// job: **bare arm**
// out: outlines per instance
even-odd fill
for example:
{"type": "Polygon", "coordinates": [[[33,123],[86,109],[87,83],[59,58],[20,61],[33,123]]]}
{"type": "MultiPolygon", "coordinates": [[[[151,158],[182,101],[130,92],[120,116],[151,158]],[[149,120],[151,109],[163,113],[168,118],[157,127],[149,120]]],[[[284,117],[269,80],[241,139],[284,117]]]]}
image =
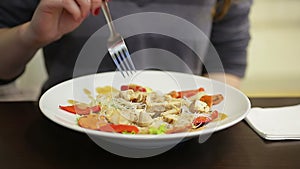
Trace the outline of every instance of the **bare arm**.
{"type": "Polygon", "coordinates": [[[33,16],[31,21],[12,28],[0,28],[0,79],[5,80],[13,79],[23,71],[26,65],[34,55],[38,49],[60,38],[65,34],[72,31],[80,25],[84,19],[88,16],[91,10],[94,14],[98,14],[97,10],[100,6],[103,0],[41,0],[33,16]]]}
{"type": "Polygon", "coordinates": [[[39,45],[34,43],[31,39],[29,34],[25,33],[28,25],[30,23],[25,23],[27,24],[22,25],[12,28],[6,28],[0,29],[0,54],[1,52],[0,59],[0,64],[1,62],[0,71],[0,79],[7,80],[11,79],[15,77],[21,73],[23,71],[26,64],[33,56],[39,48],[39,45]]]}

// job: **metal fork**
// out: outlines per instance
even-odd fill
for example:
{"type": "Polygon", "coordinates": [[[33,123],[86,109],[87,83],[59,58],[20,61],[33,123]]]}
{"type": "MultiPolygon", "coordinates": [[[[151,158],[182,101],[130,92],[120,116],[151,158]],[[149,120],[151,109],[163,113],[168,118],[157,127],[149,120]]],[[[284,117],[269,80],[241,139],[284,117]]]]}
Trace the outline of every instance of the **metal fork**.
{"type": "Polygon", "coordinates": [[[135,67],[133,63],[123,37],[118,33],[116,31],[112,19],[108,5],[106,1],[103,1],[102,7],[101,7],[104,14],[110,31],[110,35],[108,39],[107,44],[108,50],[117,68],[121,73],[124,78],[133,75],[136,71],[135,67]]]}

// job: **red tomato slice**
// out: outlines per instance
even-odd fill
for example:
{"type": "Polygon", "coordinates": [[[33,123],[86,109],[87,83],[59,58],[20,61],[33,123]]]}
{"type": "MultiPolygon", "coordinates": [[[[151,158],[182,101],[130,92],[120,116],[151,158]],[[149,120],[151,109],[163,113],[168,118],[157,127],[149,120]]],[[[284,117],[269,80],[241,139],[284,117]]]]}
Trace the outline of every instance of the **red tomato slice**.
{"type": "Polygon", "coordinates": [[[122,125],[124,124],[117,125],[113,124],[110,124],[100,127],[99,131],[100,129],[100,131],[111,132],[123,133],[124,132],[133,133],[131,132],[135,133],[138,133],[139,131],[139,130],[136,126],[130,125],[122,125]]]}

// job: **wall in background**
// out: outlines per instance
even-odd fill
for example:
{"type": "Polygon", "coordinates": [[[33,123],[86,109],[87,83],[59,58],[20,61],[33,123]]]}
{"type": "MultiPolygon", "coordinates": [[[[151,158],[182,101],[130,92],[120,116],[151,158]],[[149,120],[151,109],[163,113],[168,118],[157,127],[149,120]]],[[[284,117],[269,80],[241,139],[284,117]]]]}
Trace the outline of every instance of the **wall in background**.
{"type": "Polygon", "coordinates": [[[26,68],[26,70],[24,74],[16,81],[16,85],[22,95],[23,99],[35,100],[39,97],[40,93],[40,90],[42,85],[47,78],[48,76],[44,65],[44,61],[43,57],[42,50],[39,50],[34,57],[29,63],[26,68]]]}
{"type": "Polygon", "coordinates": [[[246,76],[242,85],[242,90],[249,96],[256,96],[260,97],[269,96],[300,96],[300,40],[300,0],[255,0],[251,14],[251,21],[252,25],[251,29],[252,39],[249,48],[249,65],[246,76]]]}

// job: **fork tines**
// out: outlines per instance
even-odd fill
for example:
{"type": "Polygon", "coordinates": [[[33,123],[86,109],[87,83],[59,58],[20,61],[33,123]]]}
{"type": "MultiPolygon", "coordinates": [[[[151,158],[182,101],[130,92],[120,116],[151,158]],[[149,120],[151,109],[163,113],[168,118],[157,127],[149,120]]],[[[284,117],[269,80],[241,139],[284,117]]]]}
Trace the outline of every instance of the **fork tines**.
{"type": "Polygon", "coordinates": [[[123,41],[112,48],[109,49],[110,55],[111,55],[114,62],[117,67],[117,68],[121,73],[124,78],[125,78],[127,74],[127,76],[131,76],[132,75],[136,72],[135,67],[133,63],[128,50],[123,41]],[[126,73],[126,75],[124,74],[126,73]]]}
{"type": "Polygon", "coordinates": [[[116,32],[108,6],[107,2],[105,1],[101,7],[105,16],[110,32],[110,37],[109,37],[107,42],[108,50],[117,68],[121,73],[124,78],[126,77],[124,73],[124,72],[129,76],[133,75],[135,72],[135,68],[131,59],[130,55],[126,46],[125,42],[120,34],[116,32]]]}

